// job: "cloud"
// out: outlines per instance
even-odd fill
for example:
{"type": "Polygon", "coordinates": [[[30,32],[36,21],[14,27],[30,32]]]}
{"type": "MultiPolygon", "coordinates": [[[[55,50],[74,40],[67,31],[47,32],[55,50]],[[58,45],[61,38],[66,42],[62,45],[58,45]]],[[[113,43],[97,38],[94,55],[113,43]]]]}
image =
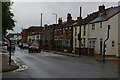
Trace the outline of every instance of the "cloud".
{"type": "MultiPolygon", "coordinates": [[[[52,13],[56,13],[58,15],[58,19],[60,17],[62,17],[63,21],[66,21],[67,13],[71,13],[72,17],[74,20],[78,17],[80,12],[79,11],[79,7],[82,6],[82,17],[86,17],[86,15],[96,11],[98,10],[98,6],[102,4],[103,4],[103,3],[104,2],[15,2],[13,6],[12,5],[12,10],[18,23],[16,23],[16,27],[14,28],[15,32],[19,32],[23,29],[21,28],[27,28],[31,26],[32,25],[40,25],[40,18],[41,18],[40,14],[43,13],[43,25],[46,24],[52,24],[56,23],[56,19],[55,15],[52,15],[52,13]]],[[[104,4],[106,7],[109,7],[117,5],[117,3],[110,2],[108,3],[104,3],[104,4]]]]}

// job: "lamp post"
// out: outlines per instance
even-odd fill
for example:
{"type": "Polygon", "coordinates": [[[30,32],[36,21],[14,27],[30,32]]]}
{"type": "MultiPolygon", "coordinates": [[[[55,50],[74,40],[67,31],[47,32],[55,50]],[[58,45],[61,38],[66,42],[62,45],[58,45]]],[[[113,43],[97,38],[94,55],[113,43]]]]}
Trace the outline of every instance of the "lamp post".
{"type": "Polygon", "coordinates": [[[51,13],[56,16],[56,27],[57,25],[57,14],[55,13],[51,13]]]}
{"type": "MultiPolygon", "coordinates": [[[[51,13],[56,16],[56,28],[54,29],[57,29],[57,14],[55,13],[51,13]]],[[[57,46],[54,47],[56,47],[55,49],[57,52],[57,46]]],[[[56,43],[55,45],[57,45],[56,43]]]]}

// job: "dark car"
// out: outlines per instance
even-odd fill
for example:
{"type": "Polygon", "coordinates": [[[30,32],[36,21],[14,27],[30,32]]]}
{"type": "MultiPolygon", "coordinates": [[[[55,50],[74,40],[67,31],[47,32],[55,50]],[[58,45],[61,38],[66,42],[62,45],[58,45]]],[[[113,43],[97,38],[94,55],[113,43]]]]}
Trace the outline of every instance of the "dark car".
{"type": "Polygon", "coordinates": [[[29,53],[34,52],[34,51],[37,52],[41,52],[42,47],[38,44],[40,43],[33,43],[28,49],[29,53]]]}

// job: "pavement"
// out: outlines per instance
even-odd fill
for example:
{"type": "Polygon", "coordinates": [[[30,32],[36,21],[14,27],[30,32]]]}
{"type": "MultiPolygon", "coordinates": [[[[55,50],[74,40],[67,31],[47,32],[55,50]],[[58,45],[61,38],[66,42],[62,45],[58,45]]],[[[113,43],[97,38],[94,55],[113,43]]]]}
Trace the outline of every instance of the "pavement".
{"type": "Polygon", "coordinates": [[[1,60],[0,64],[1,70],[0,68],[0,73],[5,72],[13,71],[14,70],[19,68],[19,66],[13,61],[15,60],[11,60],[11,65],[9,65],[9,57],[8,53],[1,53],[0,56],[0,60],[1,60]]]}
{"type": "MultiPolygon", "coordinates": [[[[79,54],[71,53],[59,52],[53,51],[49,51],[52,53],[63,55],[75,57],[82,58],[86,60],[99,62],[103,62],[103,58],[102,55],[90,56],[79,55],[81,56],[77,55],[79,54]]],[[[107,63],[111,63],[111,64],[120,66],[120,57],[112,56],[106,56],[105,59],[106,64],[107,63]]]]}

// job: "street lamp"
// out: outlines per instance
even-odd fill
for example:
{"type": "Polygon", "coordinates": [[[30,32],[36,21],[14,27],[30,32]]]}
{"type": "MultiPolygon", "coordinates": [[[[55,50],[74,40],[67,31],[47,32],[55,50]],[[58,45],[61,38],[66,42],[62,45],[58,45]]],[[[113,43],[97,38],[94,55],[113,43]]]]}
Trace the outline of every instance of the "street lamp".
{"type": "MultiPolygon", "coordinates": [[[[56,16],[56,28],[55,29],[57,29],[57,14],[56,13],[51,13],[56,16]]],[[[56,46],[56,51],[57,51],[57,46],[56,46]]],[[[57,45],[57,44],[56,44],[57,45]]]]}
{"type": "Polygon", "coordinates": [[[51,13],[56,16],[56,27],[57,25],[57,14],[55,13],[51,13]]]}

